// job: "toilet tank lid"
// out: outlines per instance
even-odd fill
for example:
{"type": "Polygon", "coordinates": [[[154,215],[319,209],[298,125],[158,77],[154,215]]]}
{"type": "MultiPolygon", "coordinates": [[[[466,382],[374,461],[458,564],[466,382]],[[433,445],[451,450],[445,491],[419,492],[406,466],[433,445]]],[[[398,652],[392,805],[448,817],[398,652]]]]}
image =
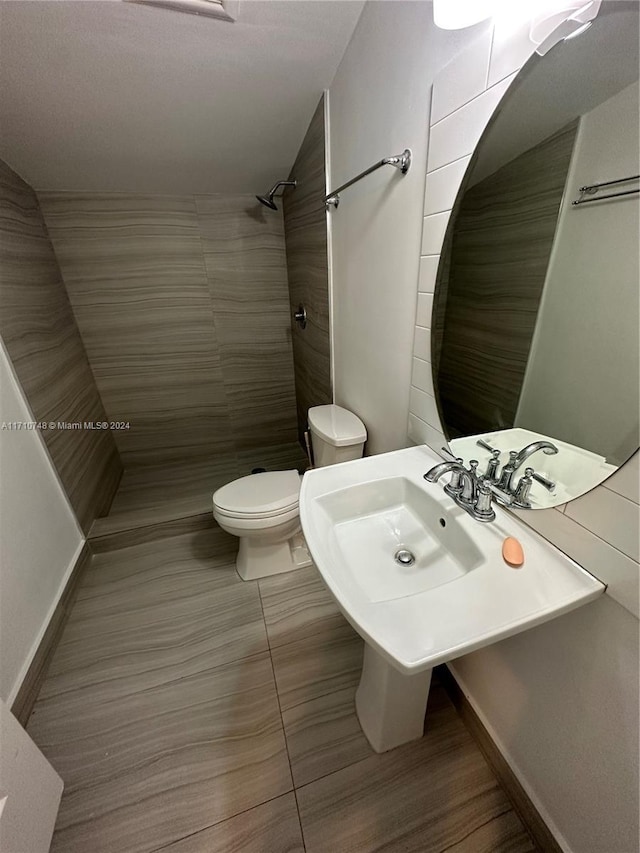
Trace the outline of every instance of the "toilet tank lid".
{"type": "Polygon", "coordinates": [[[365,442],[367,437],[366,427],[357,415],[337,405],[323,405],[310,408],[308,412],[308,419],[311,430],[324,440],[333,446],[347,446],[365,442]]]}

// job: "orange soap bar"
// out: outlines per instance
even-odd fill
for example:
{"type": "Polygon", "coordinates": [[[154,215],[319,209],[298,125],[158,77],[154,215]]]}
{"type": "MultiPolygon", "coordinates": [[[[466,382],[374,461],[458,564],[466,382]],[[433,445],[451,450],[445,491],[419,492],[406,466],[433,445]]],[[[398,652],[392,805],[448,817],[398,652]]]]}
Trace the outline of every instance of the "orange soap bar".
{"type": "Polygon", "coordinates": [[[504,541],[502,548],[502,554],[503,558],[508,565],[515,567],[520,567],[524,562],[524,553],[521,543],[516,539],[512,537],[507,537],[504,541]]]}

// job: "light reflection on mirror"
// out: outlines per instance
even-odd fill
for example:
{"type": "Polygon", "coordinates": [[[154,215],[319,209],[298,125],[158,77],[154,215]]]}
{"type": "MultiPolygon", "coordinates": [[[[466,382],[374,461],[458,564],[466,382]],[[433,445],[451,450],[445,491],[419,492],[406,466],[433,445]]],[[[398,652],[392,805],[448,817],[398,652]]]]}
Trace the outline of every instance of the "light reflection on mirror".
{"type": "Polygon", "coordinates": [[[535,481],[531,490],[532,507],[556,506],[591,489],[616,470],[638,448],[639,376],[639,316],[640,196],[636,192],[601,201],[595,197],[639,188],[637,180],[580,194],[581,186],[639,175],[638,5],[618,2],[607,4],[592,27],[576,38],[559,44],[546,57],[533,57],[512,84],[474,153],[451,216],[440,263],[434,303],[432,340],[434,381],[442,423],[454,455],[479,460],[482,473],[492,454],[477,444],[478,439],[501,451],[500,461],[537,439],[550,440],[558,449],[557,454],[534,453],[525,463],[554,484],[550,489],[535,481]]]}

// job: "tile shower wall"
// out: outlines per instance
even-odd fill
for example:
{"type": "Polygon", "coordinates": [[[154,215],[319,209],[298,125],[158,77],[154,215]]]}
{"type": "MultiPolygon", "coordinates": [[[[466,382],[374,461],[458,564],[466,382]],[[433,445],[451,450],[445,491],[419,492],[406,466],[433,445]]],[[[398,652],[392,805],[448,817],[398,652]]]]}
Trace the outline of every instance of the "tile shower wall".
{"type": "Polygon", "coordinates": [[[295,439],[295,407],[282,214],[262,210],[251,196],[156,196],[42,192],[40,200],[69,295],[109,419],[131,425],[113,433],[126,466],[181,462],[230,453],[251,446],[271,446],[295,439]]]}
{"type": "Polygon", "coordinates": [[[292,318],[300,303],[306,307],[307,323],[305,330],[292,320],[292,330],[298,427],[300,441],[307,426],[307,412],[310,406],[332,403],[330,347],[329,294],[326,213],[323,200],[326,190],[325,165],[325,105],[323,96],[318,105],[290,175],[297,183],[295,191],[286,190],[283,200],[285,235],[289,286],[290,313],[292,318]]]}
{"type": "MultiPolygon", "coordinates": [[[[0,160],[0,331],[13,366],[35,419],[39,421],[72,423],[106,421],[108,417],[97,389],[35,193],[32,188],[0,160]]],[[[108,509],[122,473],[122,467],[112,435],[107,431],[58,428],[41,432],[49,454],[79,522],[86,533],[94,519],[108,509]]]]}
{"type": "MultiPolygon", "coordinates": [[[[523,520],[610,586],[600,600],[552,623],[457,660],[452,666],[457,679],[566,851],[637,850],[638,778],[629,756],[638,752],[638,580],[639,456],[637,452],[614,476],[588,494],[559,509],[520,513],[523,520]]],[[[431,307],[444,230],[469,158],[498,101],[533,50],[526,25],[507,36],[496,29],[457,55],[435,80],[427,173],[411,400],[408,431],[410,440],[439,449],[444,440],[432,389],[426,377],[430,371],[431,307]]]]}
{"type": "Polygon", "coordinates": [[[221,355],[223,376],[234,443],[239,450],[260,446],[272,446],[295,440],[295,395],[283,220],[281,211],[271,211],[258,204],[253,196],[197,196],[196,205],[216,334],[221,355]]]}
{"type": "MultiPolygon", "coordinates": [[[[446,296],[439,290],[438,305],[434,312],[434,340],[441,340],[436,371],[441,405],[453,437],[514,426],[533,336],[577,128],[576,121],[507,163],[487,177],[467,189],[455,214],[455,228],[449,249],[441,251],[448,261],[439,282],[447,275],[446,296]],[[518,267],[518,275],[514,279],[513,268],[518,267]]],[[[420,317],[423,323],[430,323],[429,317],[420,317]]]]}

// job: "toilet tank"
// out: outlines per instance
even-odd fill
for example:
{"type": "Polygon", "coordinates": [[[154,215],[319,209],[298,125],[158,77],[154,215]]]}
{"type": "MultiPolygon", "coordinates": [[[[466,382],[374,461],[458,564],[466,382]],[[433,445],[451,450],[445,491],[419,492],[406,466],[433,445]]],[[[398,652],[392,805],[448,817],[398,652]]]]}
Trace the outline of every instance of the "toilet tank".
{"type": "Polygon", "coordinates": [[[324,405],[310,408],[308,412],[308,418],[315,466],[320,467],[361,458],[367,436],[366,429],[362,421],[353,413],[337,405],[324,405]]]}

